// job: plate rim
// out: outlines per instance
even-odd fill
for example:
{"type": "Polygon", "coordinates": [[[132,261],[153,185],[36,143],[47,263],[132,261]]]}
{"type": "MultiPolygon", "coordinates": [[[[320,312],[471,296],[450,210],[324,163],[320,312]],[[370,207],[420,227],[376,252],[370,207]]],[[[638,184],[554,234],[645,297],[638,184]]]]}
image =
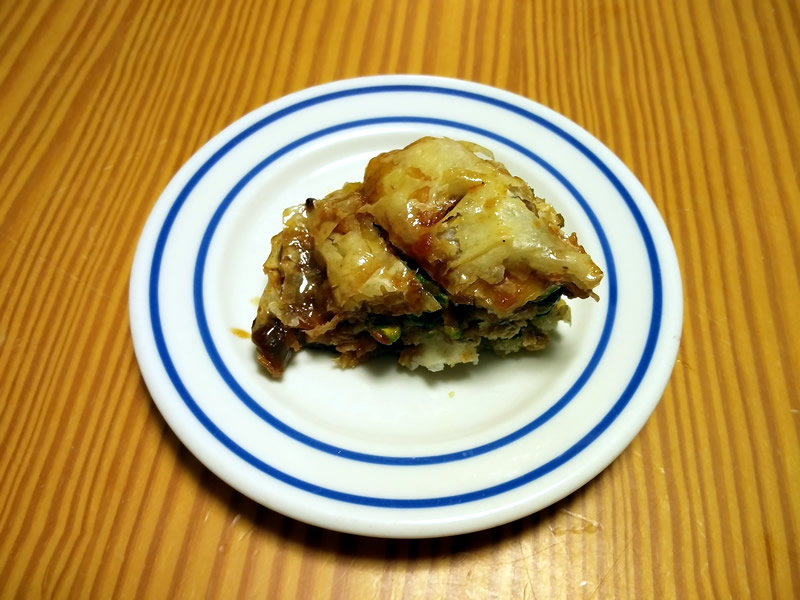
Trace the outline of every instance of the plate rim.
{"type": "MultiPolygon", "coordinates": [[[[604,156],[600,163],[605,166],[608,159],[616,160],[618,164],[612,165],[617,173],[608,170],[618,182],[616,175],[630,176],[633,181],[628,181],[626,185],[620,182],[627,193],[627,186],[632,183],[639,187],[633,193],[628,192],[635,207],[645,213],[650,206],[642,206],[636,200],[642,201],[642,195],[651,205],[657,217],[655,224],[663,226],[663,231],[653,231],[649,225],[652,225],[653,215],[640,215],[642,222],[639,227],[650,234],[653,239],[653,252],[657,262],[674,262],[674,265],[669,265],[673,276],[677,275],[677,279],[672,279],[671,284],[677,284],[677,293],[673,293],[673,297],[682,298],[680,275],[677,265],[677,258],[674,254],[674,248],[665,225],[652,200],[627,167],[611,151],[584,129],[564,116],[526,97],[517,95],[507,91],[481,84],[455,79],[427,76],[385,75],[381,76],[366,77],[337,81],[308,88],[272,101],[258,108],[232,123],[205,143],[181,168],[161,195],[148,218],[148,223],[153,220],[158,206],[163,203],[164,199],[174,195],[168,193],[175,182],[184,171],[191,170],[190,165],[201,157],[204,151],[215,146],[215,142],[219,142],[226,132],[237,126],[247,125],[247,120],[253,120],[253,116],[265,111],[267,107],[274,106],[280,110],[281,104],[285,105],[294,100],[301,100],[325,90],[349,89],[349,86],[380,85],[386,85],[387,81],[392,85],[407,85],[411,82],[424,86],[457,86],[457,88],[471,88],[476,91],[493,97],[506,96],[505,100],[513,99],[518,102],[529,103],[538,109],[542,110],[552,117],[566,121],[570,126],[575,128],[598,145],[604,156]],[[666,256],[661,252],[666,250],[666,256]],[[665,240],[663,234],[667,234],[665,240]]],[[[677,337],[674,330],[669,334],[673,336],[674,356],[668,347],[667,354],[673,359],[668,367],[664,366],[662,376],[663,382],[658,382],[657,386],[659,390],[638,427],[629,428],[630,434],[618,450],[621,451],[632,441],[658,403],[668,380],[673,366],[678,344],[682,322],[682,303],[678,301],[677,328],[677,337]]],[[[137,357],[142,368],[148,388],[152,387],[145,372],[146,368],[140,356],[141,339],[137,345],[137,337],[140,332],[136,332],[134,323],[140,318],[135,301],[135,285],[134,278],[137,262],[140,259],[144,235],[140,240],[131,275],[130,304],[131,318],[131,325],[137,357]]],[[[667,332],[663,322],[664,316],[662,311],[657,318],[653,317],[651,323],[655,323],[661,331],[656,334],[650,356],[649,363],[642,373],[642,377],[648,373],[654,366],[652,360],[660,340],[667,332]]],[[[157,393],[151,389],[152,396],[171,428],[178,434],[174,423],[169,421],[157,393]]],[[[197,454],[191,443],[189,443],[179,434],[182,441],[193,453],[197,454]]],[[[585,481],[564,492],[561,497],[570,493],[582,485],[585,481]]],[[[636,394],[635,389],[624,406],[620,407],[620,413],[636,394]]],[[[662,302],[666,301],[666,291],[662,288],[661,293],[662,302]]],[[[337,529],[330,523],[317,523],[329,528],[337,529]]],[[[598,474],[605,467],[601,468],[590,475],[587,480],[598,474]]],[[[607,464],[613,461],[618,453],[608,459],[607,464]]],[[[300,516],[303,520],[312,521],[314,520],[300,516]]],[[[200,459],[203,463],[209,466],[207,461],[200,459]]],[[[581,448],[575,454],[579,453],[585,448],[581,448]]],[[[498,520],[496,524],[507,521],[498,520]]],[[[225,479],[224,475],[216,473],[225,479]]],[[[239,486],[233,486],[241,491],[239,486]]],[[[462,528],[458,531],[468,531],[462,528]]],[[[397,509],[393,505],[391,509],[397,509]]],[[[661,275],[663,279],[663,268],[661,275]]]]}

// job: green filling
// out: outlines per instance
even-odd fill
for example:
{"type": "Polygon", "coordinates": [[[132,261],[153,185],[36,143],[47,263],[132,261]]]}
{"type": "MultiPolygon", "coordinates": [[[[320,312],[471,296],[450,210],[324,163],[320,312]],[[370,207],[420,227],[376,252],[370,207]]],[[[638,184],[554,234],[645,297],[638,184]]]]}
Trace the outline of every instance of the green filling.
{"type": "Polygon", "coordinates": [[[374,327],[371,331],[376,338],[383,343],[388,344],[392,344],[399,340],[402,333],[402,329],[400,325],[383,325],[374,327]]]}
{"type": "Polygon", "coordinates": [[[461,339],[463,333],[460,328],[448,325],[444,325],[443,329],[448,338],[455,341],[461,339]]]}
{"type": "Polygon", "coordinates": [[[415,277],[420,284],[422,284],[423,288],[432,295],[442,307],[448,306],[449,300],[445,292],[433,281],[427,277],[427,274],[420,270],[415,273],[415,277]]]}

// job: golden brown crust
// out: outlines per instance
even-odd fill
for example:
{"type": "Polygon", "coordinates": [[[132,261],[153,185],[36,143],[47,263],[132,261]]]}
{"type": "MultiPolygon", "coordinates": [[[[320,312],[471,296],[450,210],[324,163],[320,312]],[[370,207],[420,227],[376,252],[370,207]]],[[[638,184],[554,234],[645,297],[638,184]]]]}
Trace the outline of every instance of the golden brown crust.
{"type": "Polygon", "coordinates": [[[595,297],[593,290],[603,276],[574,235],[562,232],[563,218],[520,179],[513,176],[481,146],[442,138],[421,138],[405,148],[377,155],[367,166],[363,183],[349,183],[320,200],[309,200],[284,212],[284,229],[272,239],[272,251],[264,266],[268,279],[253,326],[252,338],[259,351],[259,359],[273,376],[280,376],[290,355],[306,344],[335,347],[344,366],[350,366],[376,353],[389,350],[399,352],[401,365],[437,368],[446,364],[476,361],[479,345],[501,352],[544,347],[556,322],[569,319],[568,309],[559,298],[562,293],[571,297],[595,297]]]}
{"type": "Polygon", "coordinates": [[[587,297],[602,278],[602,272],[577,242],[575,234],[568,236],[562,231],[563,219],[543,199],[536,197],[524,181],[509,174],[504,166],[491,159],[490,152],[474,145],[447,139],[423,138],[402,149],[384,153],[372,159],[366,168],[363,191],[367,204],[364,208],[389,235],[391,242],[425,269],[449,294],[463,302],[475,303],[499,314],[507,314],[539,296],[553,283],[563,284],[573,296],[587,297]],[[476,150],[490,157],[478,157],[476,150]]]}

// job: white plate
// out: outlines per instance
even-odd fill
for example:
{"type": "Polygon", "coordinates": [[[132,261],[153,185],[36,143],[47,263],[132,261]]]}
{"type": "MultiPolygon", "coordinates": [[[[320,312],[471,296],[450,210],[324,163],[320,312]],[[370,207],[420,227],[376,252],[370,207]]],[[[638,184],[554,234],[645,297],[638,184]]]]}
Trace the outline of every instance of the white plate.
{"type": "Polygon", "coordinates": [[[418,537],[463,533],[505,523],[538,510],[569,494],[600,472],[629,444],[658,403],[674,364],[682,325],[682,285],[673,245],[655,205],[629,170],[601,143],[570,120],[530,100],[497,89],[458,80],[416,76],[383,76],[342,81],[304,90],[265,105],[232,124],[201,148],[175,176],[156,204],[142,233],[131,274],[130,315],[135,349],[147,386],[167,422],[187,447],[218,476],[254,500],[294,518],[336,530],[377,536],[418,537]],[[367,160],[379,152],[403,146],[424,135],[448,136],[480,143],[554,205],[607,276],[597,290],[601,302],[572,301],[573,325],[561,328],[549,350],[502,359],[484,355],[477,367],[463,366],[438,374],[404,371],[386,359],[348,370],[336,369],[328,353],[303,351],[291,362],[282,381],[271,381],[257,363],[251,341],[234,336],[231,328],[249,329],[265,279],[261,267],[269,251],[269,238],[280,229],[282,209],[361,179],[367,160]]]}

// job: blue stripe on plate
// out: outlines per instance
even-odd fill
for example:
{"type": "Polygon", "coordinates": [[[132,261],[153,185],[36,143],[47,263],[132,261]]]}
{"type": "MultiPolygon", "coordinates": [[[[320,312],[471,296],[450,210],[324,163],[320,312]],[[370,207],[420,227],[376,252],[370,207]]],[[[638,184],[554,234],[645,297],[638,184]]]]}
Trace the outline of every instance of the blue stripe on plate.
{"type": "Polygon", "coordinates": [[[193,174],[170,208],[156,242],[149,280],[149,301],[154,340],[165,369],[182,400],[202,425],[219,441],[232,452],[254,467],[278,480],[313,494],[350,503],[389,508],[418,508],[444,506],[473,501],[501,494],[533,481],[563,465],[581,452],[600,436],[615,420],[629,402],[642,380],[650,364],[660,331],[663,297],[660,267],[654,243],[643,217],[631,195],[607,165],[581,142],[544,118],[507,102],[472,92],[435,86],[413,85],[390,85],[361,87],[316,96],[277,111],[243,130],[220,148],[193,174]],[[653,289],[653,303],[650,324],[644,350],[633,376],[620,397],[605,416],[585,436],[559,456],[518,477],[498,485],[462,494],[435,498],[399,499],[355,495],[316,485],[294,477],[275,468],[246,451],[217,427],[200,408],[187,390],[175,368],[167,349],[161,324],[158,297],[158,284],[166,241],[179,211],[191,192],[210,169],[229,151],[248,136],[287,115],[318,104],[350,96],[388,92],[419,92],[457,96],[502,108],[539,124],[560,136],[588,158],[609,180],[621,196],[631,212],[642,236],[650,264],[653,289]]]}
{"type": "Polygon", "coordinates": [[[564,175],[541,157],[515,142],[490,131],[455,121],[425,117],[397,116],[358,120],[339,124],[314,132],[289,143],[262,160],[240,179],[223,200],[211,218],[201,241],[195,266],[193,287],[196,318],[201,336],[207,352],[219,374],[234,394],[257,416],[286,435],[313,448],[342,458],[380,464],[403,465],[425,465],[462,460],[495,450],[523,437],[544,424],[569,404],[590,378],[606,349],[614,323],[617,303],[617,276],[612,252],[606,236],[594,212],[583,197],[564,175]],[[538,417],[517,430],[491,442],[469,449],[444,454],[424,456],[391,456],[362,453],[326,443],[303,433],[281,421],[259,404],[245,391],[226,366],[212,338],[205,311],[203,294],[205,266],[208,252],[218,225],[224,214],[244,187],[260,172],[281,157],[307,143],[343,130],[391,123],[419,123],[456,128],[490,138],[515,150],[543,167],[570,192],[587,215],[598,236],[605,259],[608,284],[608,310],[598,344],[585,368],[566,393],[538,417]]]}

